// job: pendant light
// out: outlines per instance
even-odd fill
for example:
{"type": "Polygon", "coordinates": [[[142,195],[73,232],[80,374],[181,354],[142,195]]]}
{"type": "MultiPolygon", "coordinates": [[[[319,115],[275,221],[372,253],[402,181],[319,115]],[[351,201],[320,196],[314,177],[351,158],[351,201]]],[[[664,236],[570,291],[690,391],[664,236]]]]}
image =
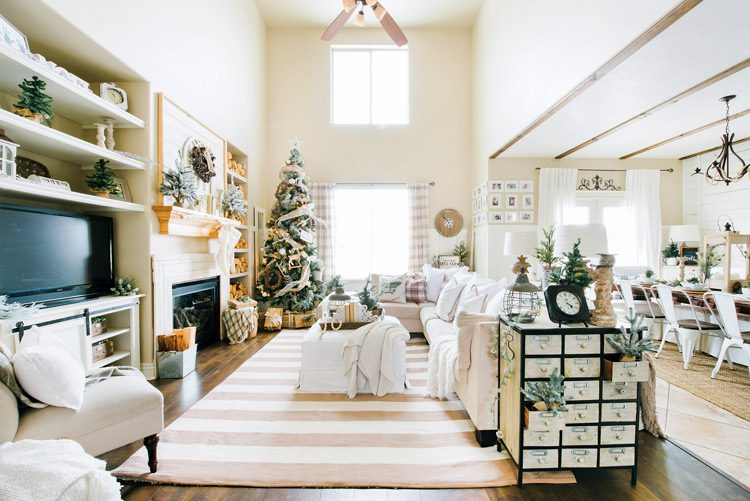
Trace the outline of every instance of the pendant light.
{"type": "Polygon", "coordinates": [[[737,96],[735,95],[727,95],[719,100],[725,102],[726,108],[726,119],[725,132],[722,137],[722,147],[720,152],[713,162],[705,169],[705,173],[700,167],[696,167],[693,175],[703,175],[708,183],[715,185],[722,181],[727,185],[740,180],[750,171],[750,164],[746,164],[744,160],[735,152],[733,145],[734,133],[730,133],[729,126],[730,119],[729,110],[729,102],[737,96]],[[730,161],[733,155],[738,160],[740,166],[736,175],[732,175],[730,168],[730,161]]]}

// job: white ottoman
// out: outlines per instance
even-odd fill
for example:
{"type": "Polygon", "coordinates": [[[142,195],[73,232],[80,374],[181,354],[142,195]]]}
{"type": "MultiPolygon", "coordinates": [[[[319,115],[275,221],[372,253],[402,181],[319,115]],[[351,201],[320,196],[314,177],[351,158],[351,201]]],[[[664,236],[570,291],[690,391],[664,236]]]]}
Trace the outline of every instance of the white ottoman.
{"type": "MultiPolygon", "coordinates": [[[[308,330],[303,339],[301,349],[301,367],[299,377],[299,389],[304,392],[347,393],[348,381],[345,375],[343,364],[343,351],[345,338],[353,330],[322,331],[321,326],[317,323],[308,330]]],[[[397,381],[391,393],[401,393],[407,384],[406,371],[406,344],[404,340],[399,340],[393,351],[394,355],[392,362],[396,374],[402,374],[402,381],[397,381]]],[[[386,316],[382,321],[399,323],[397,318],[386,316]]],[[[365,391],[372,391],[368,386],[365,391]]]]}

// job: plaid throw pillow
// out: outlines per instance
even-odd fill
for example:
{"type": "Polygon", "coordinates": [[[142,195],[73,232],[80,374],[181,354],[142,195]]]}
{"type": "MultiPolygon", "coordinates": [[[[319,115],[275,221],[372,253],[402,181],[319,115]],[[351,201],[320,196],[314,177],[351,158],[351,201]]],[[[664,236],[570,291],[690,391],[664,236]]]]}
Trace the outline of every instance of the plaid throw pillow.
{"type": "Polygon", "coordinates": [[[422,277],[418,277],[414,278],[408,278],[406,282],[406,302],[422,303],[427,301],[426,294],[426,280],[422,277]]]}

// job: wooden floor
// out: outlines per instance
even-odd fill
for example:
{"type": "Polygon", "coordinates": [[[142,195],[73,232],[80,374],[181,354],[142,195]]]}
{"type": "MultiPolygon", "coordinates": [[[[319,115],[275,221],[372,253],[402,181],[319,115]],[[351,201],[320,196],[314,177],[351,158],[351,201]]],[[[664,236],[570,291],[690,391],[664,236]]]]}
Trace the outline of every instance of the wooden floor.
{"type": "MultiPolygon", "coordinates": [[[[123,497],[128,500],[209,500],[232,499],[274,501],[279,500],[303,500],[307,501],[416,500],[433,501],[514,499],[523,500],[549,499],[554,500],[597,500],[602,499],[625,500],[713,499],[730,500],[750,499],[750,494],[721,473],[667,440],[656,439],[642,432],[640,436],[639,481],[635,488],[631,487],[629,470],[606,470],[595,472],[576,472],[578,483],[573,485],[545,485],[488,489],[433,490],[385,489],[279,489],[170,486],[165,485],[129,484],[123,487],[123,497]]],[[[166,425],[172,422],[272,339],[273,335],[263,334],[250,341],[236,346],[214,345],[199,353],[196,372],[181,380],[157,380],[153,384],[164,393],[166,425]]],[[[134,443],[101,456],[108,464],[109,469],[115,468],[140,447],[141,443],[134,443]]]]}

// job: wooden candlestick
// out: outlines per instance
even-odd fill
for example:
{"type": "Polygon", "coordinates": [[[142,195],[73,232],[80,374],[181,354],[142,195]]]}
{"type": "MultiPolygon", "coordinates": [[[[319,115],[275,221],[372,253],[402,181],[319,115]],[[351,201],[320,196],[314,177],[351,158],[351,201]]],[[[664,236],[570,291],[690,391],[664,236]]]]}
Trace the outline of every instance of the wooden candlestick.
{"type": "Polygon", "coordinates": [[[613,268],[615,261],[615,256],[610,254],[601,254],[599,262],[596,267],[594,272],[595,282],[595,291],[596,297],[594,301],[595,308],[591,315],[591,324],[596,326],[605,327],[612,327],[616,326],[617,318],[615,311],[612,305],[611,298],[613,287],[613,268]]]}

